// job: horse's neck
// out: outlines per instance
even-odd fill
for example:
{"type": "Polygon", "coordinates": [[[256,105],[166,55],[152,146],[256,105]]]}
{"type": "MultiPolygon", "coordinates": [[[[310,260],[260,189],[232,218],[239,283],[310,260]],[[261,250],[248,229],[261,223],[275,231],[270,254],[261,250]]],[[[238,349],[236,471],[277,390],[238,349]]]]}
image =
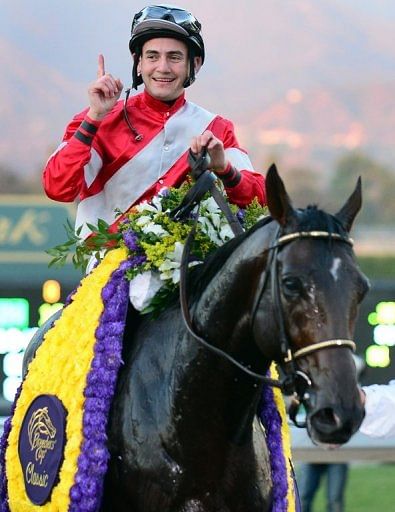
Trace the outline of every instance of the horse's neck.
{"type": "MultiPolygon", "coordinates": [[[[207,287],[196,300],[192,308],[194,325],[197,332],[205,341],[229,354],[244,365],[264,374],[270,362],[265,360],[253,340],[251,329],[251,316],[255,293],[265,266],[264,250],[267,246],[274,230],[261,228],[246,238],[227,259],[222,268],[209,283],[207,287]]],[[[213,353],[207,348],[201,346],[197,340],[187,335],[184,347],[188,347],[185,351],[183,364],[185,371],[182,380],[190,383],[184,388],[189,394],[189,399],[195,404],[200,401],[203,409],[212,410],[206,414],[218,414],[221,410],[233,436],[237,436],[251,425],[260,395],[260,384],[223,357],[213,353]]],[[[180,368],[176,371],[180,379],[180,368]]]]}
{"type": "Polygon", "coordinates": [[[226,343],[227,348],[231,342],[237,352],[237,342],[243,343],[243,339],[251,328],[250,322],[255,295],[259,286],[262,275],[265,271],[267,256],[266,250],[274,236],[275,226],[271,224],[259,228],[247,237],[243,241],[224,262],[221,268],[211,280],[195,302],[193,314],[195,325],[199,331],[206,334],[214,342],[220,344],[226,343]]]}
{"type": "MultiPolygon", "coordinates": [[[[214,430],[221,436],[226,430],[226,437],[234,442],[242,442],[251,432],[253,420],[261,394],[261,387],[258,382],[245,374],[225,359],[212,352],[187,334],[179,345],[174,348],[177,359],[168,378],[168,388],[175,392],[169,399],[173,410],[180,419],[180,423],[188,424],[188,436],[192,438],[196,435],[197,439],[203,438],[206,431],[210,433],[211,440],[214,430]]],[[[211,342],[207,336],[206,341],[211,342]]]]}

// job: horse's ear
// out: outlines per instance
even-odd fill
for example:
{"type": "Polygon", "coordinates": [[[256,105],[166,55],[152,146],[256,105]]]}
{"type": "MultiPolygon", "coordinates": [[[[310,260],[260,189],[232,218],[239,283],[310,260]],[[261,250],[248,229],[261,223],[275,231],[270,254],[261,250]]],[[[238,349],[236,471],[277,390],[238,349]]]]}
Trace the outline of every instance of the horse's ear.
{"type": "Polygon", "coordinates": [[[341,222],[344,227],[348,232],[350,231],[355,218],[357,214],[361,208],[362,204],[362,196],[361,177],[358,177],[357,183],[353,192],[348,199],[344,205],[334,216],[341,222]]]}
{"type": "Polygon", "coordinates": [[[293,209],[291,201],[287,193],[283,182],[279,175],[275,164],[272,164],[267,173],[266,178],[266,188],[267,204],[271,215],[281,226],[285,225],[292,215],[293,209]]]}

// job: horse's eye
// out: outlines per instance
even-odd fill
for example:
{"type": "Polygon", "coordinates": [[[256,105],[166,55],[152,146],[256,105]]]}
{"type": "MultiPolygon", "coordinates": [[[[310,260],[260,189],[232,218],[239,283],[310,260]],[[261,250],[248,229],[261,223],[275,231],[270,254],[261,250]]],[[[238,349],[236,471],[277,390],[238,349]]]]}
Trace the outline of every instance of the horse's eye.
{"type": "Polygon", "coordinates": [[[282,283],[282,287],[284,295],[288,296],[293,297],[300,295],[303,289],[303,286],[301,281],[298,277],[287,276],[283,278],[282,283]]]}

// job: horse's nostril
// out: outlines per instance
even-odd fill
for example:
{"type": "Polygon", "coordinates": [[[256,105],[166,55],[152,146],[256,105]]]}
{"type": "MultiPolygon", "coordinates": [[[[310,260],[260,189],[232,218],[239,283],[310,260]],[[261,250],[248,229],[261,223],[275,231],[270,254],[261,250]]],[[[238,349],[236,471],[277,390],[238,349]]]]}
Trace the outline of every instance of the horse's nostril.
{"type": "Polygon", "coordinates": [[[330,433],[340,428],[342,424],[340,417],[338,416],[332,408],[329,407],[318,410],[311,418],[311,422],[314,426],[316,428],[322,432],[330,433]]]}

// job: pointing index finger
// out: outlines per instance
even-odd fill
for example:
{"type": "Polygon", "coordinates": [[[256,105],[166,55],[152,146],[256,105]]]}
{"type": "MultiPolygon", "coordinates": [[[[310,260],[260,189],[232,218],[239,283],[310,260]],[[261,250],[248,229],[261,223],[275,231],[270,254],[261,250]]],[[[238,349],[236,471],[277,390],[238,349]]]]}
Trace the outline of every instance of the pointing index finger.
{"type": "Polygon", "coordinates": [[[98,61],[98,65],[97,78],[100,78],[105,75],[105,71],[104,56],[101,54],[99,54],[98,61]]]}

